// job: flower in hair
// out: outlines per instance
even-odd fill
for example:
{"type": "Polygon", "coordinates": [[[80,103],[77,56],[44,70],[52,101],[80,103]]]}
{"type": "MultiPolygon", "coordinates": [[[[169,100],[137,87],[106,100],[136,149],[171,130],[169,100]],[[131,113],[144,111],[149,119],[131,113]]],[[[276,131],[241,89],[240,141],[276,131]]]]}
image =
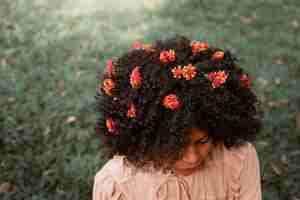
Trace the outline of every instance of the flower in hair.
{"type": "Polygon", "coordinates": [[[132,71],[130,77],[130,83],[133,89],[134,88],[139,88],[141,84],[142,79],[141,76],[140,72],[139,71],[139,66],[136,66],[132,71]]]}
{"type": "Polygon", "coordinates": [[[114,135],[118,135],[118,133],[116,127],[116,122],[110,117],[111,118],[107,118],[106,121],[106,126],[108,130],[108,132],[112,133],[114,135]]]}
{"type": "Polygon", "coordinates": [[[148,53],[154,51],[155,51],[155,50],[152,45],[153,44],[144,44],[138,41],[136,41],[132,44],[132,48],[135,49],[142,49],[148,53]]]}
{"type": "Polygon", "coordinates": [[[216,72],[212,72],[208,73],[208,76],[207,76],[210,81],[212,81],[212,87],[215,88],[216,88],[220,86],[225,83],[226,80],[228,76],[228,72],[227,74],[224,70],[216,72]]]}
{"type": "Polygon", "coordinates": [[[193,40],[190,44],[191,48],[192,48],[192,52],[194,55],[200,52],[209,48],[209,46],[208,42],[201,42],[193,40]]]}
{"type": "Polygon", "coordinates": [[[186,80],[190,80],[196,76],[197,72],[196,68],[197,70],[197,68],[191,64],[187,64],[189,65],[183,67],[182,71],[182,75],[186,80]]]}
{"type": "Polygon", "coordinates": [[[127,117],[134,118],[132,117],[136,117],[136,110],[135,105],[131,102],[129,106],[129,108],[127,112],[127,117]]]}
{"type": "Polygon", "coordinates": [[[108,59],[106,62],[106,72],[107,72],[109,76],[111,76],[115,75],[115,71],[113,61],[112,59],[108,59]]]}
{"type": "Polygon", "coordinates": [[[224,55],[224,52],[222,51],[216,51],[212,56],[212,60],[218,61],[223,59],[224,55]]]}
{"type": "Polygon", "coordinates": [[[182,68],[179,64],[179,66],[173,68],[171,71],[173,73],[173,77],[179,79],[182,77],[182,68]]]}
{"type": "Polygon", "coordinates": [[[164,63],[173,62],[176,58],[175,51],[171,49],[168,51],[165,50],[160,53],[160,61],[164,63]]]}
{"type": "Polygon", "coordinates": [[[172,109],[170,110],[175,110],[175,109],[179,108],[180,104],[180,103],[177,96],[175,95],[177,94],[170,94],[166,96],[165,96],[162,103],[163,103],[163,105],[167,108],[172,109]]]}
{"type": "Polygon", "coordinates": [[[143,45],[140,41],[136,41],[132,44],[132,48],[135,49],[140,49],[144,46],[143,45]]]}
{"type": "Polygon", "coordinates": [[[248,75],[244,74],[240,75],[239,74],[239,79],[241,82],[243,87],[250,88],[251,82],[248,75]]]}
{"type": "Polygon", "coordinates": [[[105,92],[107,95],[111,96],[112,94],[112,89],[115,88],[115,83],[112,79],[108,78],[107,78],[103,81],[102,88],[105,92]]]}

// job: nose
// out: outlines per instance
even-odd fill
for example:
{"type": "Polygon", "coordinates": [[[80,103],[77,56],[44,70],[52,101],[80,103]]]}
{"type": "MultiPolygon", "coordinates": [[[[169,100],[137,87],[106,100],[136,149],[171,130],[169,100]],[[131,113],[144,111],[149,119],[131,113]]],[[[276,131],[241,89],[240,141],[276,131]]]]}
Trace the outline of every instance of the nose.
{"type": "Polygon", "coordinates": [[[193,146],[189,146],[189,148],[188,146],[183,156],[182,160],[185,162],[190,163],[188,164],[193,164],[197,163],[200,159],[200,155],[195,149],[193,146]]]}

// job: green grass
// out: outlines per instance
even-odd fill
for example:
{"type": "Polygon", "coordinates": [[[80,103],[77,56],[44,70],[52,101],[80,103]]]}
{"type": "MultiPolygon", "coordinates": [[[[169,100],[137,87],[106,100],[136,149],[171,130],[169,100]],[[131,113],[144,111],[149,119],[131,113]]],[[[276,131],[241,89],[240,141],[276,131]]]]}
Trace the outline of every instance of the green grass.
{"type": "Polygon", "coordinates": [[[255,77],[254,81],[255,89],[259,97],[264,103],[266,113],[264,129],[257,143],[258,152],[260,156],[263,179],[263,200],[300,199],[300,131],[296,124],[296,117],[300,110],[300,59],[298,55],[300,44],[300,3],[296,0],[287,1],[279,0],[234,1],[206,0],[179,0],[175,3],[166,0],[161,2],[153,0],[144,5],[144,1],[137,5],[130,1],[116,8],[117,2],[104,1],[96,4],[94,0],[82,7],[82,1],[65,2],[57,1],[33,0],[28,2],[3,0],[0,6],[0,131],[1,135],[0,144],[0,184],[9,183],[15,187],[11,187],[14,192],[0,193],[0,199],[91,199],[93,177],[105,161],[100,160],[99,142],[94,134],[93,127],[96,118],[94,96],[97,85],[96,74],[102,69],[107,58],[117,56],[128,49],[134,40],[141,40],[147,42],[180,34],[199,40],[207,40],[211,43],[225,49],[232,49],[240,58],[241,65],[255,77]]]}

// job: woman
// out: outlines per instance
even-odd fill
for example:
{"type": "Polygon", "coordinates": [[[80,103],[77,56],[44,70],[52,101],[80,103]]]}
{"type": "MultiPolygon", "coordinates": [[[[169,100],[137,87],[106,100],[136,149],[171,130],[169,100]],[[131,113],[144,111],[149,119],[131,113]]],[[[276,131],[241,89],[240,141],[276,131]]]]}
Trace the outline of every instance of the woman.
{"type": "Polygon", "coordinates": [[[94,181],[93,200],[108,200],[112,199],[127,200],[139,199],[160,200],[164,199],[177,200],[209,199],[228,200],[261,200],[260,168],[258,156],[253,143],[262,126],[262,113],[259,107],[259,103],[251,87],[250,77],[236,64],[237,59],[228,51],[210,46],[207,42],[191,41],[185,37],[178,36],[163,41],[159,40],[153,45],[135,43],[132,49],[115,61],[109,60],[105,72],[101,77],[97,98],[97,108],[101,115],[97,122],[96,131],[99,135],[103,144],[105,157],[110,160],[97,172],[94,181]]]}

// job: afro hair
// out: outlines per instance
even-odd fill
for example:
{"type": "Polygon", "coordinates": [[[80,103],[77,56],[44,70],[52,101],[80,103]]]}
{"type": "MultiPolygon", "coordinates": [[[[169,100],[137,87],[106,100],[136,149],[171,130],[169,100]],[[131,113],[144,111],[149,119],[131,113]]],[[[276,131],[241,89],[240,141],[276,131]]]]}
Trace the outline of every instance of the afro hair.
{"type": "Polygon", "coordinates": [[[178,35],[164,40],[156,40],[153,44],[145,45],[137,43],[125,53],[116,59],[107,61],[107,69],[100,72],[97,78],[100,82],[96,96],[96,108],[99,115],[95,126],[96,134],[100,137],[105,158],[110,158],[116,155],[124,155],[127,161],[138,168],[146,168],[150,162],[155,169],[168,170],[179,157],[182,150],[189,140],[187,129],[191,127],[196,127],[207,132],[214,140],[223,142],[227,148],[236,147],[248,141],[251,142],[255,140],[262,127],[262,112],[261,105],[251,87],[249,75],[237,64],[238,60],[229,50],[224,51],[220,48],[212,47],[206,42],[191,41],[185,36],[178,35]],[[179,77],[184,74],[184,70],[179,70],[176,77],[173,68],[182,69],[185,65],[185,78],[179,77]],[[170,93],[177,98],[165,101],[170,93]]]}

